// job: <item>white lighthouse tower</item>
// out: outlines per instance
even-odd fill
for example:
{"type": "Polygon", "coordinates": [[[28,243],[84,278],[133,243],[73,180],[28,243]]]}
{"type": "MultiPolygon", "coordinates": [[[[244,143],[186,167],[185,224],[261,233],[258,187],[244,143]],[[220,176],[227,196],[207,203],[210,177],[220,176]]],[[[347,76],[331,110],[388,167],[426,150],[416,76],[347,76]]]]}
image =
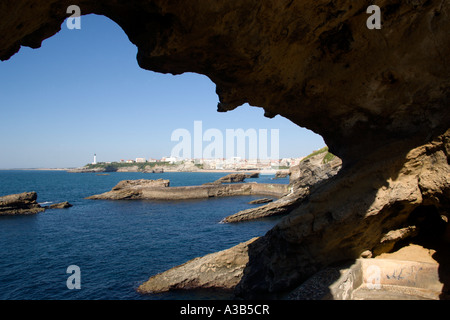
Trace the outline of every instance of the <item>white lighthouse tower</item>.
{"type": "Polygon", "coordinates": [[[96,154],[94,154],[94,160],[92,164],[95,165],[97,164],[97,161],[96,154]]]}

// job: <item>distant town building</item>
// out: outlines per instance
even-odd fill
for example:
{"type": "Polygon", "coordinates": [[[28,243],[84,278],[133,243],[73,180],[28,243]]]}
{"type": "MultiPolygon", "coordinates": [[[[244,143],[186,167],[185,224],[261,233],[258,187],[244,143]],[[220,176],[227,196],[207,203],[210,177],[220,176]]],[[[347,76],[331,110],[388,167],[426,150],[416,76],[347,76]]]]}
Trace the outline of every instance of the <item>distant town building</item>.
{"type": "MultiPolygon", "coordinates": [[[[271,159],[261,159],[257,158],[247,159],[239,157],[223,158],[211,158],[189,159],[183,159],[171,156],[169,157],[162,157],[160,160],[151,158],[148,159],[144,158],[137,158],[134,160],[127,160],[121,159],[120,163],[156,163],[163,162],[173,164],[179,164],[183,163],[187,165],[195,164],[196,165],[201,165],[202,168],[206,170],[210,169],[227,170],[256,170],[273,169],[281,167],[288,168],[299,164],[303,158],[293,158],[271,159]]],[[[93,165],[97,163],[96,155],[95,153],[93,165]]]]}
{"type": "Polygon", "coordinates": [[[163,162],[170,162],[168,163],[172,164],[178,161],[177,160],[175,157],[164,157],[160,160],[163,162]]]}

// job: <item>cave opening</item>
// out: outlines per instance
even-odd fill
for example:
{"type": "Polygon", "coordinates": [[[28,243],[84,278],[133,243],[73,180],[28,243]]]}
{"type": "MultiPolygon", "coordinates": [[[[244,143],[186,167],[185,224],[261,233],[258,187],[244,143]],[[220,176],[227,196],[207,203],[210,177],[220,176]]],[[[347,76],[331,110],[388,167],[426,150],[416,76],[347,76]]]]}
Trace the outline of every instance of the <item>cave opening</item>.
{"type": "MultiPolygon", "coordinates": [[[[414,209],[411,213],[408,219],[408,224],[416,226],[418,230],[418,234],[411,238],[404,239],[396,244],[393,251],[397,251],[407,246],[414,245],[421,247],[428,251],[430,258],[439,264],[438,273],[439,271],[439,279],[443,286],[442,292],[439,298],[446,300],[450,299],[450,225],[448,221],[448,212],[440,211],[435,205],[421,205],[414,209]]],[[[407,259],[422,259],[423,257],[416,256],[412,251],[407,259]]]]}
{"type": "Polygon", "coordinates": [[[429,243],[444,241],[447,237],[446,233],[448,232],[448,215],[444,212],[440,212],[436,206],[430,205],[421,205],[414,209],[411,213],[409,217],[409,223],[416,226],[418,228],[419,232],[418,236],[414,237],[418,240],[416,241],[431,242],[429,243]]]}
{"type": "MultiPolygon", "coordinates": [[[[389,168],[398,156],[438,135],[449,126],[445,105],[448,98],[446,69],[435,61],[445,61],[446,34],[438,30],[444,30],[448,22],[444,19],[423,19],[433,9],[444,12],[448,7],[428,1],[426,6],[417,6],[411,18],[405,12],[410,12],[409,4],[401,5],[402,13],[391,17],[393,23],[384,25],[383,31],[388,50],[377,43],[380,39],[365,36],[359,25],[367,18],[361,8],[341,13],[334,19],[328,19],[336,8],[319,13],[305,10],[309,3],[292,7],[289,11],[284,8],[274,11],[271,3],[259,7],[263,20],[247,14],[249,9],[238,4],[219,10],[214,6],[202,6],[200,2],[187,9],[178,10],[162,0],[160,10],[166,12],[174,11],[179,17],[194,23],[175,25],[179,27],[189,26],[193,28],[165,28],[168,21],[162,21],[163,37],[156,37],[152,27],[146,29],[141,27],[148,25],[144,19],[149,12],[152,18],[156,8],[148,8],[148,2],[130,4],[92,2],[92,11],[125,19],[119,24],[131,26],[134,32],[127,32],[143,53],[139,60],[146,68],[181,73],[198,59],[194,57],[187,61],[185,52],[179,54],[180,46],[175,46],[165,55],[166,48],[154,47],[154,41],[192,42],[191,33],[196,47],[218,54],[198,62],[209,66],[214,58],[224,65],[218,67],[216,82],[223,76],[228,83],[220,96],[226,110],[252,98],[256,105],[274,105],[268,115],[282,114],[323,134],[336,154],[357,164],[359,159],[366,158],[368,162],[360,162],[360,167],[370,182],[380,172],[383,182],[393,174],[396,179],[398,170],[389,168]],[[321,55],[316,54],[326,42],[317,41],[317,36],[333,34],[337,24],[345,26],[344,33],[351,36],[351,48],[326,41],[334,47],[321,55]],[[214,37],[218,32],[223,36],[212,43],[217,47],[249,47],[248,52],[211,50],[211,43],[196,43],[194,38],[212,31],[214,37]],[[244,77],[248,79],[241,88],[255,84],[256,91],[235,95],[233,80],[244,77]],[[173,55],[177,68],[171,69],[170,63],[156,69],[167,57],[173,55]],[[258,99],[261,84],[265,91],[275,93],[270,99],[258,99]],[[244,72],[221,72],[236,65],[244,68],[244,72]],[[231,52],[232,57],[237,53],[246,57],[237,63],[227,56],[231,52]],[[415,30],[426,30],[405,34],[400,31],[412,24],[415,30]],[[262,68],[252,77],[246,77],[253,66],[262,68]],[[230,7],[234,13],[222,20],[223,12],[230,7]],[[395,76],[396,81],[384,81],[387,73],[395,76]],[[384,70],[387,65],[395,66],[395,70],[384,70]],[[298,95],[303,87],[307,98],[298,95]],[[216,19],[209,17],[212,11],[217,12],[216,19]],[[297,105],[309,105],[313,112],[297,105]],[[223,26],[239,25],[239,30],[223,26]],[[271,24],[271,17],[280,24],[271,24]],[[271,81],[262,82],[268,75],[271,81]],[[290,28],[282,29],[286,22],[290,28]],[[271,46],[265,39],[273,41],[271,46]],[[348,61],[359,61],[349,65],[348,61]],[[339,52],[333,56],[336,47],[339,52]],[[277,94],[284,89],[284,95],[277,94]],[[337,62],[342,62],[343,70],[337,62]],[[369,167],[376,167],[370,172],[369,167]]],[[[154,96],[143,97],[141,107],[134,106],[127,98],[135,98],[143,91],[136,86],[143,81],[136,80],[125,90],[128,78],[115,67],[122,66],[122,61],[111,61],[108,76],[117,76],[122,82],[123,104],[113,97],[116,88],[105,85],[104,80],[92,81],[85,94],[79,88],[98,74],[97,63],[116,53],[114,48],[106,52],[91,50],[81,65],[87,71],[81,81],[74,83],[68,80],[77,79],[75,59],[86,52],[73,41],[66,46],[77,55],[61,55],[63,73],[56,77],[48,67],[41,69],[34,83],[43,83],[46,77],[59,79],[48,91],[40,88],[31,93],[19,90],[28,87],[25,81],[35,70],[23,75],[16,81],[6,78],[1,87],[5,97],[13,86],[7,84],[24,82],[17,86],[19,94],[11,96],[5,105],[7,122],[2,128],[10,141],[3,148],[3,154],[17,156],[10,163],[16,163],[25,157],[38,161],[37,156],[45,155],[53,159],[58,155],[99,154],[99,159],[104,156],[100,150],[92,151],[93,143],[117,150],[151,141],[163,141],[166,134],[163,129],[180,127],[174,123],[179,119],[192,121],[193,110],[200,111],[199,106],[186,104],[186,96],[172,90],[165,97],[181,97],[184,106],[178,110],[166,105],[147,106],[149,101],[154,102],[154,96]],[[61,105],[53,104],[50,112],[45,112],[45,102],[38,97],[46,94],[61,105]],[[72,150],[78,138],[86,149],[72,150]],[[28,103],[13,101],[32,95],[28,103]],[[28,145],[38,145],[33,152],[29,152],[28,145]],[[86,64],[94,56],[98,57],[95,63],[86,64]],[[54,132],[58,133],[58,140],[52,140],[54,132]],[[105,92],[111,99],[105,102],[105,92]],[[92,92],[96,94],[97,100],[93,99],[92,92]],[[60,83],[67,85],[61,90],[60,83]],[[65,113],[68,109],[75,112],[65,113]]],[[[53,30],[53,22],[62,22],[55,6],[33,6],[24,6],[19,18],[3,19],[3,24],[16,32],[5,32],[7,54],[20,43],[34,47],[53,30]],[[32,26],[26,24],[31,20],[32,26]]],[[[322,194],[336,194],[336,207],[345,209],[334,216],[356,223],[351,228],[362,225],[352,218],[357,214],[345,207],[350,203],[345,193],[347,187],[366,208],[379,185],[357,184],[361,177],[350,169],[346,172],[350,184],[342,178],[336,182],[335,189],[322,194]],[[369,197],[361,196],[368,191],[369,197]]],[[[274,233],[265,239],[266,246],[258,252],[258,257],[270,258],[257,260],[263,266],[275,266],[270,257],[277,257],[280,241],[291,237],[299,243],[310,234],[308,229],[302,239],[296,236],[299,230],[295,224],[290,224],[278,233],[274,233]]],[[[434,208],[420,208],[411,216],[412,221],[423,228],[418,238],[430,239],[433,235],[427,224],[437,228],[442,227],[435,219],[434,208]],[[431,213],[421,216],[420,210],[431,213]]],[[[422,169],[417,165],[405,168],[405,175],[421,177],[419,171],[433,171],[431,178],[448,173],[438,162],[422,169]]],[[[448,189],[448,181],[429,178],[436,186],[428,188],[433,196],[448,189]]],[[[315,257],[332,237],[319,239],[318,249],[309,256],[315,257]]],[[[302,261],[301,249],[288,256],[302,261]]],[[[316,213],[315,222],[321,218],[318,204],[312,206],[316,213]]],[[[272,286],[274,278],[260,286],[267,289],[272,286]]],[[[258,277],[250,278],[247,284],[260,283],[258,277]]],[[[202,73],[215,75],[204,68],[193,68],[202,73]]],[[[385,207],[393,203],[388,199],[379,203],[385,207]]],[[[44,64],[38,62],[27,65],[30,69],[44,64]]],[[[339,245],[329,245],[335,253],[340,249],[339,245]]],[[[293,266],[287,265],[286,270],[291,273],[293,266]]],[[[103,36],[111,36],[106,32],[98,32],[103,36]]],[[[4,7],[13,7],[9,1],[4,7]]],[[[87,26],[83,21],[82,33],[87,26]]],[[[79,34],[75,29],[70,34],[79,34]]],[[[406,201],[411,202],[411,197],[406,197],[406,201]]],[[[378,239],[369,239],[371,244],[378,239]]],[[[224,124],[229,122],[222,116],[224,124]]],[[[1,11],[8,16],[8,10],[1,11]]],[[[331,205],[327,201],[326,210],[331,205]]],[[[296,150],[291,144],[289,149],[296,150]]],[[[9,75],[18,75],[12,71],[9,75]]],[[[215,125],[205,124],[209,128],[215,125]]]]}
{"type": "MultiPolygon", "coordinates": [[[[56,35],[44,41],[40,49],[23,48],[7,61],[0,63],[0,104],[6,121],[0,128],[0,134],[4,139],[3,151],[0,157],[0,168],[43,168],[66,168],[77,167],[91,161],[94,152],[99,162],[139,157],[135,150],[150,149],[152,143],[170,142],[170,133],[175,129],[191,125],[201,117],[206,128],[215,127],[224,131],[228,128],[266,128],[270,126],[281,129],[282,148],[295,155],[304,156],[323,147],[323,138],[279,116],[273,119],[263,117],[264,110],[246,105],[228,113],[216,113],[217,99],[213,83],[203,75],[185,74],[176,76],[160,74],[138,68],[134,48],[117,25],[103,16],[89,15],[83,17],[82,30],[66,30],[63,22],[61,31],[56,35]],[[86,35],[92,46],[83,45],[84,31],[95,31],[86,35]],[[102,22],[89,28],[90,19],[102,22]],[[114,37],[118,34],[122,34],[119,41],[114,37]],[[127,49],[118,52],[120,45],[127,49]]],[[[166,155],[171,149],[167,149],[159,154],[150,153],[143,156],[155,158],[166,155]]],[[[201,255],[206,253],[194,247],[192,254],[201,255]]],[[[177,263],[181,263],[188,259],[184,258],[177,263]]]]}
{"type": "MultiPolygon", "coordinates": [[[[303,157],[325,146],[323,138],[309,130],[300,127],[284,117],[278,116],[272,119],[264,118],[264,109],[246,104],[230,112],[222,113],[216,112],[218,97],[215,91],[215,84],[206,76],[194,73],[175,75],[157,73],[140,68],[136,60],[137,48],[130,41],[120,26],[107,17],[93,14],[81,16],[81,29],[69,29],[65,20],[61,25],[61,31],[44,41],[39,49],[23,48],[8,60],[0,63],[0,104],[8,121],[0,130],[0,134],[12,137],[5,145],[5,151],[0,159],[0,168],[35,168],[78,167],[90,162],[95,152],[100,163],[141,157],[150,158],[160,158],[170,156],[171,150],[178,142],[171,141],[171,133],[180,128],[188,130],[193,136],[195,121],[202,121],[204,130],[217,129],[225,136],[228,129],[280,130],[280,157],[285,158],[303,157]],[[26,136],[33,136],[39,148],[27,142],[26,136]],[[55,130],[61,134],[52,135],[55,130]]],[[[207,147],[209,143],[203,142],[203,148],[207,147]]]]}

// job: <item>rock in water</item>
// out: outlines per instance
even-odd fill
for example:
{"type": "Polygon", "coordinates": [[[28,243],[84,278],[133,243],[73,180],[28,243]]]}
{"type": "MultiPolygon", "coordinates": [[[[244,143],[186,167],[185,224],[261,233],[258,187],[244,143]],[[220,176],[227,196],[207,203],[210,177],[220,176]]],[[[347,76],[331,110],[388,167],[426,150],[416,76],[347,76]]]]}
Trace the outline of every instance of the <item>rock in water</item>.
{"type": "Polygon", "coordinates": [[[289,174],[289,172],[287,171],[277,171],[275,175],[274,179],[286,178],[289,174]]]}
{"type": "Polygon", "coordinates": [[[249,178],[259,178],[260,174],[259,172],[254,172],[246,174],[246,177],[249,178]]]}
{"type": "Polygon", "coordinates": [[[221,222],[228,223],[246,221],[275,216],[281,216],[289,213],[302,202],[307,199],[311,192],[321,184],[338,173],[342,165],[342,160],[336,157],[328,163],[323,163],[323,158],[325,154],[321,154],[301,162],[299,165],[291,168],[290,183],[288,188],[289,192],[283,195],[278,199],[268,204],[255,208],[246,209],[225,218],[221,222]]]}
{"type": "Polygon", "coordinates": [[[273,202],[273,199],[265,198],[260,199],[254,200],[249,202],[249,204],[261,204],[273,202]]]}
{"type": "Polygon", "coordinates": [[[136,180],[124,180],[119,182],[116,186],[111,189],[115,191],[126,189],[149,188],[164,187],[168,187],[170,186],[170,182],[171,181],[162,179],[154,180],[142,179],[140,179],[136,180]]]}
{"type": "Polygon", "coordinates": [[[254,238],[229,249],[214,253],[188,261],[184,264],[152,277],[138,288],[138,292],[143,293],[157,293],[166,292],[171,290],[202,289],[213,289],[232,290],[242,278],[244,269],[248,261],[248,246],[258,238],[254,238]]]}
{"type": "Polygon", "coordinates": [[[53,204],[48,207],[51,209],[62,209],[72,207],[73,205],[66,201],[65,202],[53,204]]]}
{"type": "Polygon", "coordinates": [[[9,195],[0,197],[0,215],[26,215],[39,213],[44,211],[45,209],[40,206],[37,202],[37,192],[25,192],[25,193],[9,195]]]}
{"type": "Polygon", "coordinates": [[[216,180],[217,183],[231,183],[242,182],[248,177],[246,174],[238,173],[233,173],[216,180]]]}
{"type": "Polygon", "coordinates": [[[253,195],[267,195],[280,196],[286,193],[287,189],[287,185],[275,184],[268,184],[246,183],[234,184],[210,183],[198,186],[169,187],[170,181],[161,179],[157,180],[149,180],[141,179],[139,180],[127,180],[119,182],[111,191],[102,194],[90,196],[86,199],[99,200],[97,199],[114,200],[182,200],[232,196],[253,195]]]}

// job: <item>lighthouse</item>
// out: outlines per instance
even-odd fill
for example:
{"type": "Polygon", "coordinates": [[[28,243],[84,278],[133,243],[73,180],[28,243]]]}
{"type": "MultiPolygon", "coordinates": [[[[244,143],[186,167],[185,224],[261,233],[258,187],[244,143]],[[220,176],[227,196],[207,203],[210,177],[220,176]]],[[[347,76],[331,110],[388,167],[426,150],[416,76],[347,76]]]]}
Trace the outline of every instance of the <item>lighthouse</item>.
{"type": "Polygon", "coordinates": [[[94,154],[94,159],[92,164],[94,165],[97,164],[96,154],[94,154]]]}

